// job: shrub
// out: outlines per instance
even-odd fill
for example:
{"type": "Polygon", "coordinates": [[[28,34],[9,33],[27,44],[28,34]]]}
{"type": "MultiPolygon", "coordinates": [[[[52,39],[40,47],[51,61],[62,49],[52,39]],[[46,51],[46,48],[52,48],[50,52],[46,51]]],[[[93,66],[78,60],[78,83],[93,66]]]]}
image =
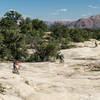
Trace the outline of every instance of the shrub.
{"type": "MultiPolygon", "coordinates": [[[[59,44],[56,43],[52,41],[53,42],[49,41],[51,42],[44,42],[40,45],[39,43],[35,48],[36,52],[35,52],[33,57],[33,55],[30,57],[34,59],[34,61],[42,62],[43,60],[43,62],[46,61],[56,61],[54,60],[59,59],[61,58],[57,56],[60,56],[60,51],[59,44]]],[[[30,58],[30,60],[31,60],[31,59],[30,58]]]]}

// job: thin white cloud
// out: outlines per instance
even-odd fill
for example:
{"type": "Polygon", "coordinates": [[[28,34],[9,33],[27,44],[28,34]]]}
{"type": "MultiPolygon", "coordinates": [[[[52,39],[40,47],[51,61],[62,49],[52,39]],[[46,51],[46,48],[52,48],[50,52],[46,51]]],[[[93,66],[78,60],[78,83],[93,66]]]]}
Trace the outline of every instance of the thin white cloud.
{"type": "Polygon", "coordinates": [[[64,9],[59,9],[52,13],[50,14],[56,16],[56,15],[60,15],[63,11],[63,13],[68,11],[68,9],[62,8],[64,9]]]}
{"type": "Polygon", "coordinates": [[[68,10],[64,8],[65,9],[61,9],[58,11],[65,12],[68,10]]]}
{"type": "Polygon", "coordinates": [[[89,8],[96,9],[100,8],[100,7],[95,6],[91,5],[88,5],[89,8]]]}

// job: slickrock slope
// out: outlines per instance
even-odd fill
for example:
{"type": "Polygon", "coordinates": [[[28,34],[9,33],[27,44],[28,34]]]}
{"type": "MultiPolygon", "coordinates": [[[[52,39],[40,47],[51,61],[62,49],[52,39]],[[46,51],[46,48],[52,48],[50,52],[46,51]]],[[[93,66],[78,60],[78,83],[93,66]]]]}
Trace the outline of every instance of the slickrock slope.
{"type": "Polygon", "coordinates": [[[96,47],[98,48],[93,48],[87,47],[77,48],[65,50],[62,51],[65,57],[65,61],[63,64],[59,64],[58,62],[53,63],[48,62],[42,63],[21,63],[21,66],[20,75],[13,74],[12,71],[12,63],[0,63],[0,82],[2,85],[2,87],[5,87],[5,91],[0,93],[0,100],[100,100],[100,72],[98,71],[89,71],[84,69],[88,67],[86,65],[91,63],[95,64],[100,63],[100,46],[96,47]]]}

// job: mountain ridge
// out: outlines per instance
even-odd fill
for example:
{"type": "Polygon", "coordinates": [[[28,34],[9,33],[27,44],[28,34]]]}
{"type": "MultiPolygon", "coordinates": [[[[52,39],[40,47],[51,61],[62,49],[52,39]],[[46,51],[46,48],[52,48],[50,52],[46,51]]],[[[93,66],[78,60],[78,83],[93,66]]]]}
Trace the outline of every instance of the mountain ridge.
{"type": "Polygon", "coordinates": [[[76,27],[84,29],[85,28],[92,29],[93,28],[97,29],[100,28],[100,15],[94,15],[96,16],[91,16],[88,18],[81,18],[75,21],[55,21],[53,22],[49,21],[45,21],[45,23],[49,26],[51,26],[55,24],[55,23],[59,23],[65,25],[69,28],[78,28],[76,27]]]}

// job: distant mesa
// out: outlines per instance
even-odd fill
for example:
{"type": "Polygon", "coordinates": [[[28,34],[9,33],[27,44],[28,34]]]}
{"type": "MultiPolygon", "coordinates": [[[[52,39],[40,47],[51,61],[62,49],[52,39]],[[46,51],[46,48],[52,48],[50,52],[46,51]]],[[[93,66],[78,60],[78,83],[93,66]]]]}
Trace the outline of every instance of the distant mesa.
{"type": "Polygon", "coordinates": [[[70,28],[78,28],[76,27],[84,29],[83,28],[93,29],[92,28],[96,29],[100,28],[100,15],[95,15],[97,16],[92,16],[88,18],[82,18],[76,21],[53,21],[55,22],[45,21],[45,23],[49,26],[51,26],[55,24],[55,23],[59,23],[65,25],[70,28]]]}

